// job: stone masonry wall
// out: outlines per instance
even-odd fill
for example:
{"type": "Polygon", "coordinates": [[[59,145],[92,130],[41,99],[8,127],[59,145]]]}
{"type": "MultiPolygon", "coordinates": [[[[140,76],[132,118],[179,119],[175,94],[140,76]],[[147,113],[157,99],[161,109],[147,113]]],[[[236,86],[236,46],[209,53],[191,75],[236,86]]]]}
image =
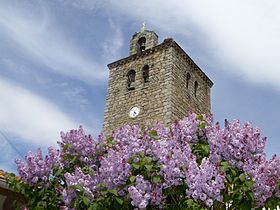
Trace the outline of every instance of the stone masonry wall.
{"type": "Polygon", "coordinates": [[[213,83],[208,81],[203,76],[197,66],[192,64],[193,63],[183,51],[175,45],[172,45],[172,52],[171,57],[173,61],[172,82],[172,98],[171,102],[172,110],[172,115],[171,120],[173,121],[178,119],[182,119],[190,110],[199,114],[210,114],[210,89],[213,83]],[[190,78],[188,88],[187,85],[187,73],[189,73],[191,77],[190,78]],[[198,86],[195,97],[195,81],[197,80],[198,86]]]}
{"type": "Polygon", "coordinates": [[[167,125],[170,123],[171,113],[171,108],[170,104],[171,98],[171,73],[172,69],[171,48],[163,47],[148,51],[132,56],[131,60],[119,63],[112,67],[110,67],[109,80],[106,103],[103,128],[103,132],[109,134],[112,130],[125,124],[148,123],[159,121],[167,125]],[[127,72],[132,69],[136,71],[135,86],[135,90],[127,90],[127,72]],[[142,69],[144,65],[149,65],[149,82],[144,83],[142,69]],[[130,109],[137,105],[140,109],[140,114],[135,118],[130,118],[129,113],[130,109]]]}

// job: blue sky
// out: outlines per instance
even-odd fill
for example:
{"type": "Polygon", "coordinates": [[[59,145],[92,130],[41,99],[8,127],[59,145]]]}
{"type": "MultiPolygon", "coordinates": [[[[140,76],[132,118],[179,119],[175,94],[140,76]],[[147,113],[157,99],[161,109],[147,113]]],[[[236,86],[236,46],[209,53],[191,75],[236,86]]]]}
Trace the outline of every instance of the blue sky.
{"type": "Polygon", "coordinates": [[[156,31],[161,41],[168,37],[173,37],[214,82],[212,90],[212,110],[215,120],[222,122],[226,118],[230,120],[238,118],[243,122],[249,121],[261,129],[262,135],[268,137],[266,149],[267,155],[280,154],[279,120],[280,90],[280,25],[279,0],[231,0],[227,1],[217,0],[206,1],[194,0],[140,0],[47,0],[0,0],[0,152],[0,168],[9,171],[15,171],[14,159],[24,157],[28,150],[35,151],[37,147],[46,148],[59,140],[60,131],[65,131],[83,125],[87,132],[97,136],[101,131],[108,73],[107,64],[124,57],[128,56],[129,41],[133,33],[140,30],[141,23],[145,20],[148,29],[156,31]]]}

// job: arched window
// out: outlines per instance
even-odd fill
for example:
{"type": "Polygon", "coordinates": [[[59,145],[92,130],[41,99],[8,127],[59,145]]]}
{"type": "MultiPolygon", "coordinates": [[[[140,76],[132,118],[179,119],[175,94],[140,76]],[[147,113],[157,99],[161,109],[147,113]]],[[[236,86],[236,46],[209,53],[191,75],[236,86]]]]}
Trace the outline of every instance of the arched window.
{"type": "Polygon", "coordinates": [[[188,72],[186,76],[186,84],[187,90],[189,87],[191,76],[189,72],[188,72]]]}
{"type": "Polygon", "coordinates": [[[198,83],[199,82],[195,81],[194,86],[194,92],[195,98],[197,95],[198,87],[198,83]]]}
{"type": "Polygon", "coordinates": [[[135,88],[135,80],[136,72],[134,70],[130,70],[127,74],[127,89],[130,90],[134,90],[135,88]]]}
{"type": "Polygon", "coordinates": [[[141,37],[138,41],[138,50],[139,52],[143,52],[145,50],[146,46],[146,38],[145,37],[141,37]]]}
{"type": "Polygon", "coordinates": [[[149,81],[149,66],[147,65],[145,65],[142,69],[144,83],[150,82],[149,81]]]}

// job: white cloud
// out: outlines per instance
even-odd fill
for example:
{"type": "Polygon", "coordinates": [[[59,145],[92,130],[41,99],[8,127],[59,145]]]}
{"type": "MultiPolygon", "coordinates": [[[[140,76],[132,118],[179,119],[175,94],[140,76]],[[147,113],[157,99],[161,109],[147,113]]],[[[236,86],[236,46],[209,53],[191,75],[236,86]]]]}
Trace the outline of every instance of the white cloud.
{"type": "Polygon", "coordinates": [[[194,24],[205,33],[210,42],[209,45],[215,54],[217,60],[230,66],[228,69],[235,73],[242,75],[246,80],[261,84],[268,83],[276,87],[280,91],[280,72],[278,71],[279,61],[278,56],[280,52],[280,29],[279,25],[280,19],[280,13],[277,12],[280,6],[280,2],[272,1],[269,3],[262,1],[220,1],[216,0],[211,2],[197,3],[190,5],[189,10],[194,24]],[[199,13],[202,15],[194,16],[199,13]]]}
{"type": "MultiPolygon", "coordinates": [[[[279,66],[280,43],[279,39],[280,35],[280,15],[279,10],[280,6],[280,2],[276,0],[267,1],[261,0],[257,1],[253,0],[232,0],[228,1],[218,0],[205,1],[189,0],[175,0],[169,1],[155,0],[151,1],[135,0],[134,1],[128,0],[117,1],[113,0],[106,0],[106,7],[111,13],[124,15],[129,19],[135,20],[139,22],[147,20],[149,28],[152,26],[159,28],[172,36],[178,34],[188,37],[188,39],[204,45],[206,53],[209,55],[209,63],[215,62],[218,69],[220,64],[225,65],[223,69],[237,75],[242,76],[244,80],[258,84],[274,86],[280,91],[280,75],[279,66]]],[[[89,9],[96,5],[96,1],[90,1],[81,1],[80,4],[84,4],[83,8],[89,9]]]]}
{"type": "Polygon", "coordinates": [[[105,39],[101,44],[101,46],[103,50],[103,57],[106,57],[106,59],[112,61],[120,58],[120,49],[122,48],[123,44],[123,36],[121,28],[116,22],[111,19],[108,20],[110,26],[111,32],[112,35],[113,33],[113,36],[107,37],[105,39]]]}
{"type": "Polygon", "coordinates": [[[105,6],[106,2],[106,0],[94,0],[96,1],[88,0],[62,0],[60,1],[64,2],[68,4],[71,4],[73,6],[81,9],[85,9],[95,11],[105,6]]]}
{"type": "Polygon", "coordinates": [[[27,142],[43,146],[50,145],[55,145],[60,138],[60,130],[67,131],[70,129],[76,128],[80,125],[75,122],[69,117],[61,111],[53,104],[45,99],[13,83],[0,79],[0,96],[1,100],[0,107],[0,126],[1,130],[19,137],[27,142]]]}
{"type": "Polygon", "coordinates": [[[102,65],[97,62],[95,62],[84,53],[77,44],[71,42],[67,37],[68,35],[59,30],[59,25],[54,24],[54,21],[50,21],[50,11],[49,11],[41,5],[40,11],[30,12],[31,8],[27,9],[20,6],[9,4],[2,4],[0,8],[0,34],[4,35],[7,40],[17,43],[15,46],[34,62],[42,64],[50,68],[49,69],[61,74],[75,78],[78,78],[91,84],[98,84],[107,78],[107,73],[102,65]]]}

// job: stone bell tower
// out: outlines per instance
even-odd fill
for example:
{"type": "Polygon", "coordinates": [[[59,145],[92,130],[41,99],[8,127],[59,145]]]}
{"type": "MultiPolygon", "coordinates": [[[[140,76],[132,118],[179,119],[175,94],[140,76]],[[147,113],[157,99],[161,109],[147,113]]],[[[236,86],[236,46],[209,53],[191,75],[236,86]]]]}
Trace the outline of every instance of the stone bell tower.
{"type": "Polygon", "coordinates": [[[125,124],[147,123],[160,122],[167,126],[176,120],[184,117],[188,111],[210,114],[210,90],[213,84],[211,80],[206,75],[194,62],[182,48],[171,38],[165,39],[162,43],[158,44],[158,35],[154,32],[145,29],[145,25],[143,25],[140,31],[135,33],[131,38],[130,45],[129,56],[108,64],[109,72],[109,77],[106,101],[103,128],[103,132],[108,134],[115,129],[125,124]]]}

